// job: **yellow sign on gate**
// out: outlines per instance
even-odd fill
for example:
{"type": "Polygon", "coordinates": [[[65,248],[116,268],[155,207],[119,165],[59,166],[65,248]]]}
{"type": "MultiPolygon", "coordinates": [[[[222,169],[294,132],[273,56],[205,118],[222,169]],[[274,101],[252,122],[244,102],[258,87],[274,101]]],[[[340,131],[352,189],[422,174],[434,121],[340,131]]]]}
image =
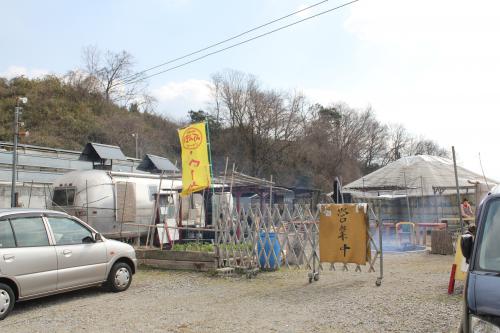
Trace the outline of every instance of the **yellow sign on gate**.
{"type": "Polygon", "coordinates": [[[320,262],[343,263],[353,263],[363,265],[370,259],[370,248],[367,243],[368,239],[368,216],[363,207],[357,204],[328,204],[320,206],[319,244],[320,250],[320,262]]]}
{"type": "Polygon", "coordinates": [[[178,130],[181,143],[182,153],[182,189],[181,196],[185,196],[204,189],[210,187],[210,166],[206,130],[206,125],[204,122],[192,124],[185,128],[178,130]]]}

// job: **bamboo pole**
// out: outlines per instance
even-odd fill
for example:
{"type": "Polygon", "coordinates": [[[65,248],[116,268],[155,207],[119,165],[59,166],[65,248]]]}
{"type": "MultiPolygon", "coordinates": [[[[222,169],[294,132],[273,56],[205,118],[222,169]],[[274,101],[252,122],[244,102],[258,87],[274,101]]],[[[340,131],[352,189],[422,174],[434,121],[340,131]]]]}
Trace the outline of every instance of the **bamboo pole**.
{"type": "MultiPolygon", "coordinates": [[[[165,171],[162,171],[160,176],[160,180],[157,194],[156,195],[153,211],[151,222],[151,225],[154,225],[156,220],[156,216],[158,208],[159,196],[161,189],[164,172],[165,171]]],[[[154,239],[154,234],[150,235],[151,230],[152,229],[148,228],[147,240],[146,241],[146,246],[152,246],[154,239]]]]}
{"type": "Polygon", "coordinates": [[[29,195],[28,208],[30,207],[31,198],[32,194],[33,185],[33,181],[32,179],[31,183],[29,195]]]}
{"type": "Polygon", "coordinates": [[[122,212],[121,216],[120,233],[120,238],[122,238],[123,227],[123,223],[125,210],[126,200],[128,188],[128,182],[125,182],[125,191],[123,201],[122,212]]]}
{"type": "MultiPolygon", "coordinates": [[[[165,236],[165,233],[170,244],[173,246],[174,243],[170,236],[169,232],[168,231],[167,217],[166,216],[163,220],[164,228],[164,233],[162,236],[160,243],[160,249],[163,250],[163,240],[165,236]]],[[[174,182],[175,170],[177,167],[177,159],[175,162],[175,166],[174,173],[172,176],[171,182],[170,191],[173,191],[174,182]]],[[[174,206],[174,210],[175,212],[175,201],[172,195],[172,198],[174,206]]],[[[168,202],[166,202],[165,207],[165,209],[168,205],[168,202]]],[[[178,216],[174,213],[175,219],[178,216]]]]}
{"type": "Polygon", "coordinates": [[[457,169],[456,160],[455,149],[453,145],[452,147],[452,151],[454,168],[455,180],[456,186],[457,204],[460,222],[461,233],[463,234],[464,230],[463,221],[461,210],[460,199],[459,187],[457,169]]]}

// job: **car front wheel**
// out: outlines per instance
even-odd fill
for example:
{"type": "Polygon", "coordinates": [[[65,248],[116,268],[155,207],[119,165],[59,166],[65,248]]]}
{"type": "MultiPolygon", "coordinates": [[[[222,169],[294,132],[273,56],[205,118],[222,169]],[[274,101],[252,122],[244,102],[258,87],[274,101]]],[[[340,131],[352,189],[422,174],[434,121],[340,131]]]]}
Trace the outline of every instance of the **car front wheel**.
{"type": "Polygon", "coordinates": [[[15,300],[15,296],[13,291],[12,288],[5,284],[1,283],[0,284],[0,320],[2,320],[8,316],[8,315],[12,310],[14,306],[15,300]]]}
{"type": "Polygon", "coordinates": [[[112,292],[119,292],[124,291],[128,289],[132,281],[132,271],[129,265],[123,262],[119,262],[114,264],[110,272],[108,277],[107,284],[109,288],[112,292]]]}

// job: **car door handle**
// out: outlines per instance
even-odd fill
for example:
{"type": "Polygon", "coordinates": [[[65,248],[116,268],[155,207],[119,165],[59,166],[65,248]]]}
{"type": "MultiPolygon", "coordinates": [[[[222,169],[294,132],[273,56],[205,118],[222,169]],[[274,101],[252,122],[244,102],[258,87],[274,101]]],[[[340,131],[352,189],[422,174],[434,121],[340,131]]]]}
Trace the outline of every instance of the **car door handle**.
{"type": "Polygon", "coordinates": [[[3,257],[6,262],[12,262],[15,258],[15,256],[11,254],[7,254],[3,255],[3,257]]]}
{"type": "Polygon", "coordinates": [[[68,256],[70,256],[72,253],[72,251],[70,250],[65,249],[67,250],[63,250],[63,255],[68,256]]]}

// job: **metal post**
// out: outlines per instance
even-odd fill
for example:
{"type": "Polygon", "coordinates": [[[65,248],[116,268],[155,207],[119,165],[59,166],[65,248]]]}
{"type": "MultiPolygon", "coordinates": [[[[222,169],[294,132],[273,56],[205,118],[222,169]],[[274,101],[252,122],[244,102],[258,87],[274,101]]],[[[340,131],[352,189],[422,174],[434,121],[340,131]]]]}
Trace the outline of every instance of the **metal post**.
{"type": "MultiPolygon", "coordinates": [[[[315,277],[317,272],[316,271],[316,237],[314,228],[314,224],[310,225],[312,226],[311,232],[312,236],[313,249],[312,254],[313,252],[313,278],[315,277]]],[[[315,223],[314,221],[313,223],[315,223]]]]}
{"type": "Polygon", "coordinates": [[[46,210],[48,207],[47,199],[46,190],[45,186],[47,185],[43,184],[44,197],[45,205],[46,210]]]}
{"type": "Polygon", "coordinates": [[[407,185],[406,176],[405,172],[403,172],[404,180],[405,189],[406,193],[407,212],[408,214],[408,222],[411,222],[411,216],[409,200],[408,193],[408,189],[407,185]]]}
{"type": "Polygon", "coordinates": [[[272,189],[273,175],[271,175],[270,178],[270,191],[269,206],[272,211],[272,189]]]}
{"type": "Polygon", "coordinates": [[[380,285],[383,278],[383,245],[382,232],[383,226],[381,218],[381,200],[379,200],[378,203],[378,215],[377,213],[379,239],[379,245],[380,257],[379,261],[380,265],[380,275],[379,277],[380,285]]]}
{"type": "Polygon", "coordinates": [[[15,107],[14,131],[14,140],[13,152],[12,169],[12,173],[11,196],[11,207],[16,207],[16,197],[15,193],[16,193],[17,159],[17,148],[18,144],[19,126],[19,115],[22,111],[22,108],[18,106],[15,107]]]}
{"type": "Polygon", "coordinates": [[[88,193],[88,180],[86,180],[85,190],[86,200],[86,219],[87,225],[89,222],[89,210],[88,193]]]}
{"type": "MultiPolygon", "coordinates": [[[[427,214],[427,209],[425,208],[424,199],[423,177],[421,176],[420,175],[421,191],[421,204],[422,202],[421,208],[423,211],[424,212],[427,214]]],[[[420,215],[420,220],[422,223],[422,217],[423,213],[421,214],[420,215]]]]}
{"type": "Polygon", "coordinates": [[[138,133],[136,133],[135,138],[135,147],[136,157],[138,160],[139,156],[138,143],[138,133]]]}
{"type": "Polygon", "coordinates": [[[424,194],[424,191],[423,178],[424,177],[420,176],[421,188],[421,195],[423,198],[424,194]]]}
{"type": "Polygon", "coordinates": [[[459,215],[460,223],[461,233],[462,235],[464,231],[463,222],[461,211],[460,198],[459,187],[457,170],[455,153],[455,149],[453,145],[452,147],[452,151],[454,168],[455,179],[456,187],[457,203],[459,215]]]}
{"type": "MultiPolygon", "coordinates": [[[[218,202],[218,206],[215,213],[212,206],[212,222],[215,231],[214,236],[214,241],[216,245],[215,247],[216,251],[216,256],[219,257],[219,238],[220,226],[221,220],[220,222],[221,211],[224,217],[226,212],[222,211],[221,209],[223,196],[224,196],[226,183],[226,179],[228,167],[228,162],[229,158],[226,157],[225,167],[223,179],[223,183],[221,189],[221,193],[218,202]]],[[[227,212],[230,217],[233,212],[230,205],[232,198],[232,194],[230,191],[230,199],[229,199],[227,212]]]]}

